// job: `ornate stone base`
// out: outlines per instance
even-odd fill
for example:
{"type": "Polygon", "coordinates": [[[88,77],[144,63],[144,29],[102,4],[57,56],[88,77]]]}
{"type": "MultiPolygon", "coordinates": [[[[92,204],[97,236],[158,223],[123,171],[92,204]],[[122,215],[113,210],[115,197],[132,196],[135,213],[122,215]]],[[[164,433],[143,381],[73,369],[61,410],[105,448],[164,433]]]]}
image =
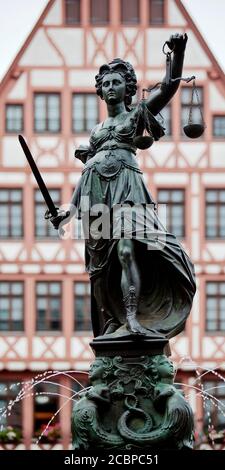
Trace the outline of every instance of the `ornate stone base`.
{"type": "Polygon", "coordinates": [[[87,391],[81,392],[73,410],[72,421],[73,445],[74,449],[130,449],[134,448],[181,449],[192,449],[193,421],[193,412],[181,393],[173,386],[174,370],[173,365],[168,359],[165,353],[168,352],[168,341],[162,338],[157,340],[121,341],[109,342],[94,340],[91,345],[96,354],[96,358],[90,369],[91,388],[87,391]]]}

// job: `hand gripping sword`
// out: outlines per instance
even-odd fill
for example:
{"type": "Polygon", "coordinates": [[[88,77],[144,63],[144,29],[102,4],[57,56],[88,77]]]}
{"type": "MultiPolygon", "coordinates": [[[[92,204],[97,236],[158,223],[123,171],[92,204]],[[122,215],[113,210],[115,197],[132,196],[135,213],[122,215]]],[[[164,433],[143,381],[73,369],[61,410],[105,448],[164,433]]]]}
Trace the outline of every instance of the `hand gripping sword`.
{"type": "MultiPolygon", "coordinates": [[[[29,164],[33,174],[37,182],[39,188],[42,194],[50,213],[55,218],[58,214],[58,210],[53,201],[50,195],[42,177],[33,158],[25,140],[22,135],[19,135],[18,138],[25,155],[29,164]]],[[[64,233],[64,229],[60,229],[62,230],[62,234],[64,233]]]]}

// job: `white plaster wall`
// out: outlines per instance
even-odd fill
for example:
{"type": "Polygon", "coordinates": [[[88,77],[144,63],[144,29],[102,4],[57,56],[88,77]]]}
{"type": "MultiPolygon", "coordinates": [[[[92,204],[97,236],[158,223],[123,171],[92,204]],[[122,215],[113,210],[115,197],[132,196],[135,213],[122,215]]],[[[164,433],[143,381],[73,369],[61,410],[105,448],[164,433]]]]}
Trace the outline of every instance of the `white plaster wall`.
{"type": "Polygon", "coordinates": [[[64,83],[64,72],[61,70],[32,70],[31,73],[31,85],[34,87],[41,87],[43,86],[55,88],[53,87],[63,87],[64,83]]]}
{"type": "Polygon", "coordinates": [[[202,180],[206,185],[220,184],[223,186],[224,186],[225,180],[225,173],[223,172],[219,173],[215,173],[211,172],[209,173],[204,173],[202,176],[202,180]]]}
{"type": "Polygon", "coordinates": [[[225,111],[225,98],[214,83],[209,83],[209,102],[210,110],[213,112],[221,112],[225,111]]]}
{"type": "Polygon", "coordinates": [[[74,28],[62,28],[58,29],[56,28],[52,28],[48,30],[49,37],[53,40],[61,54],[63,55],[66,65],[71,66],[79,66],[83,65],[84,59],[84,34],[83,30],[74,28]]]}
{"type": "Polygon", "coordinates": [[[46,25],[54,25],[58,24],[58,25],[62,23],[62,7],[61,9],[62,4],[61,0],[55,0],[54,4],[53,5],[49,11],[43,23],[46,25]]]}
{"type": "Polygon", "coordinates": [[[174,185],[179,184],[187,184],[188,182],[188,175],[185,173],[177,173],[173,172],[175,173],[158,173],[154,175],[154,180],[155,184],[170,184],[174,185]]]}
{"type": "Polygon", "coordinates": [[[169,25],[173,26],[175,25],[184,26],[186,25],[186,21],[182,14],[175,3],[174,0],[168,0],[168,21],[169,25]]]}
{"type": "Polygon", "coordinates": [[[95,76],[97,72],[98,71],[94,70],[88,69],[90,70],[71,70],[69,73],[69,85],[72,87],[76,88],[91,87],[94,89],[95,83],[95,76]]]}
{"type": "MultiPolygon", "coordinates": [[[[225,167],[225,142],[214,142],[211,144],[211,148],[210,161],[212,166],[215,167],[225,167]]],[[[225,173],[224,175],[224,184],[225,182],[225,173]]]]}
{"type": "Polygon", "coordinates": [[[2,163],[4,167],[22,167],[26,166],[27,162],[27,161],[20,144],[18,140],[17,136],[5,136],[7,137],[3,137],[2,142],[3,147],[2,158],[2,163]]]}
{"type": "Polygon", "coordinates": [[[186,66],[209,67],[211,66],[211,62],[203,49],[200,44],[195,35],[191,30],[187,30],[188,37],[188,41],[186,49],[185,58],[185,62],[186,66]]]}
{"type": "Polygon", "coordinates": [[[63,64],[63,62],[60,56],[48,39],[43,29],[39,29],[34,36],[30,44],[25,51],[20,60],[19,65],[26,66],[59,66],[63,64]]]}
{"type": "Polygon", "coordinates": [[[8,99],[17,100],[22,100],[26,98],[27,90],[27,73],[22,73],[22,74],[14,84],[11,90],[8,94],[8,99]]]}

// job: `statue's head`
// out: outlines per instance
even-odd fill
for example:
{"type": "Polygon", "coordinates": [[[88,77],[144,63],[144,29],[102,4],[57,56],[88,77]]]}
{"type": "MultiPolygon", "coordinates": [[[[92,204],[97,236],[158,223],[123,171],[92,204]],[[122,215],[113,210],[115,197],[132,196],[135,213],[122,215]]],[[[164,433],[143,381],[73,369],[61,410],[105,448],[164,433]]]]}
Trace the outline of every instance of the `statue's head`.
{"type": "MultiPolygon", "coordinates": [[[[104,97],[104,92],[102,88],[103,83],[105,83],[107,74],[111,77],[115,74],[115,78],[118,77],[124,85],[124,102],[127,110],[129,110],[129,105],[130,107],[132,100],[132,96],[136,95],[137,87],[137,80],[135,72],[133,66],[128,62],[126,62],[119,58],[117,58],[108,64],[105,64],[100,67],[99,72],[96,76],[96,83],[95,88],[96,86],[97,93],[102,99],[106,99],[104,97]]],[[[121,94],[123,91],[121,88],[121,94]]]]}
{"type": "Polygon", "coordinates": [[[98,357],[100,358],[96,358],[94,362],[92,363],[90,368],[89,375],[91,382],[100,379],[104,380],[112,375],[113,377],[113,363],[112,359],[103,357],[105,358],[98,357]]]}
{"type": "Polygon", "coordinates": [[[164,355],[157,355],[152,358],[149,369],[151,372],[153,382],[157,382],[161,379],[172,379],[174,376],[174,370],[173,363],[164,355]]]}

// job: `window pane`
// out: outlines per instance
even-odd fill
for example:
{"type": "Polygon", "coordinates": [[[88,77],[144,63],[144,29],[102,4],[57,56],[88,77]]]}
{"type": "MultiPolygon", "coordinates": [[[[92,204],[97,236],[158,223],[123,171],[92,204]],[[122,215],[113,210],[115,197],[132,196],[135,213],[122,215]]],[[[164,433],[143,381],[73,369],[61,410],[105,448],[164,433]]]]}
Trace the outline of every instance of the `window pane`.
{"type": "Polygon", "coordinates": [[[0,282],[0,295],[5,295],[9,294],[10,291],[10,287],[9,283],[5,282],[0,282]]]}
{"type": "Polygon", "coordinates": [[[225,116],[214,116],[213,119],[213,135],[217,137],[225,137],[225,116]]]}
{"type": "Polygon", "coordinates": [[[164,22],[164,0],[149,0],[150,19],[150,24],[163,24],[164,22]]]}
{"type": "MultiPolygon", "coordinates": [[[[54,229],[52,225],[49,220],[45,220],[44,215],[46,211],[46,205],[43,199],[41,192],[37,189],[34,193],[35,215],[35,236],[41,238],[58,238],[58,231],[54,229]]],[[[61,204],[61,191],[57,189],[49,189],[49,193],[55,205],[55,206],[59,207],[61,204]]]]}
{"type": "Polygon", "coordinates": [[[37,295],[36,303],[37,307],[37,330],[59,330],[61,327],[61,283],[57,282],[47,282],[45,283],[37,283],[36,289],[37,295]]]}
{"type": "Polygon", "coordinates": [[[206,238],[224,238],[225,234],[225,193],[224,189],[208,190],[206,192],[206,238]]]}
{"type": "Polygon", "coordinates": [[[65,17],[66,23],[66,24],[70,25],[75,25],[80,23],[80,0],[65,0],[65,13],[66,19],[65,17]]]}
{"type": "Polygon", "coordinates": [[[36,286],[36,288],[37,294],[42,295],[46,295],[48,290],[48,284],[43,282],[38,283],[40,282],[38,282],[36,286]]]}
{"type": "Polygon", "coordinates": [[[75,331],[89,331],[92,329],[91,325],[90,302],[90,283],[84,282],[75,282],[74,285],[74,293],[75,291],[74,304],[75,326],[74,325],[75,331]]]}
{"type": "Polygon", "coordinates": [[[49,284],[49,292],[52,294],[60,294],[61,290],[61,284],[57,282],[58,283],[53,283],[53,282],[49,284]]]}
{"type": "Polygon", "coordinates": [[[221,379],[216,381],[205,381],[203,389],[214,397],[214,399],[206,399],[203,407],[204,415],[204,427],[206,432],[209,432],[208,426],[212,427],[217,431],[224,430],[225,422],[224,410],[225,408],[225,388],[224,383],[221,379]]]}
{"type": "Polygon", "coordinates": [[[218,283],[214,282],[215,283],[211,282],[207,282],[206,286],[207,290],[207,294],[212,294],[210,295],[217,294],[218,290],[218,283]]]}
{"type": "Polygon", "coordinates": [[[6,283],[2,282],[4,283],[0,283],[0,330],[3,331],[14,331],[12,330],[23,331],[23,283],[16,282],[6,283]]]}
{"type": "Polygon", "coordinates": [[[90,132],[94,126],[98,123],[98,99],[96,94],[73,94],[72,101],[72,128],[73,132],[90,132]]]}
{"type": "Polygon", "coordinates": [[[108,23],[109,19],[109,4],[108,0],[90,0],[90,22],[93,24],[104,25],[108,23]]]}
{"type": "MultiPolygon", "coordinates": [[[[36,385],[35,389],[34,404],[34,429],[39,435],[41,432],[55,414],[59,408],[59,389],[58,385],[47,383],[43,383],[36,385]]],[[[59,412],[54,419],[54,423],[57,423],[59,420],[59,412]]]]}
{"type": "Polygon", "coordinates": [[[6,105],[6,131],[11,132],[18,132],[23,130],[23,105],[15,105],[11,104],[13,105],[6,105]]]}
{"type": "Polygon", "coordinates": [[[0,217],[1,221],[0,228],[0,238],[16,238],[21,237],[23,233],[22,218],[22,190],[0,190],[0,217]]]}
{"type": "Polygon", "coordinates": [[[172,189],[165,190],[160,188],[158,191],[158,202],[161,204],[166,204],[166,214],[167,224],[166,228],[168,232],[172,233],[178,237],[185,237],[185,209],[184,211],[185,197],[184,190],[172,189]]]}
{"type": "Polygon", "coordinates": [[[86,283],[82,283],[76,282],[75,285],[75,293],[78,295],[84,295],[86,291],[86,283]]]}
{"type": "Polygon", "coordinates": [[[36,93],[34,96],[34,127],[35,131],[40,132],[48,131],[49,132],[56,132],[60,130],[60,94],[56,93],[41,93],[43,94],[36,93]]]}
{"type": "Polygon", "coordinates": [[[124,24],[135,24],[139,23],[139,0],[129,0],[129,2],[126,0],[121,0],[121,22],[124,24]]]}
{"type": "Polygon", "coordinates": [[[11,190],[10,193],[10,197],[11,201],[16,202],[21,202],[22,200],[22,191],[20,190],[11,190]]]}

